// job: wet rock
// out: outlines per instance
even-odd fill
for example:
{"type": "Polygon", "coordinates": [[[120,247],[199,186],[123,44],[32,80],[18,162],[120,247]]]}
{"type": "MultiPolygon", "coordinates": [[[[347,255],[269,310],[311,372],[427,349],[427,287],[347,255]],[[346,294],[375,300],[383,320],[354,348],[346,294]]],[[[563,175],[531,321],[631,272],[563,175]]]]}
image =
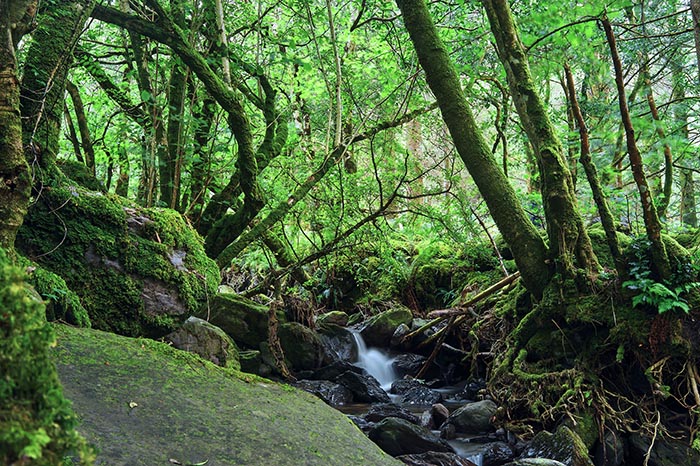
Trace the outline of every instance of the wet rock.
{"type": "Polygon", "coordinates": [[[190,317],[183,323],[182,327],[164,337],[169,342],[176,348],[197,354],[203,358],[223,367],[227,367],[239,370],[241,366],[239,359],[239,351],[234,341],[221,329],[210,323],[195,317],[190,317]]]}
{"type": "Polygon", "coordinates": [[[403,306],[398,305],[392,309],[383,312],[374,316],[364,323],[360,331],[361,335],[368,346],[380,347],[384,348],[390,346],[390,341],[397,327],[402,324],[407,324],[411,322],[412,316],[411,310],[403,306]]]}
{"type": "Polygon", "coordinates": [[[352,392],[355,401],[359,402],[376,403],[388,403],[391,401],[389,397],[379,384],[375,378],[366,374],[361,374],[351,371],[347,371],[335,378],[336,382],[344,386],[352,392]]]}
{"type": "MultiPolygon", "coordinates": [[[[648,463],[648,466],[697,466],[700,462],[700,452],[693,449],[686,442],[678,441],[672,441],[657,437],[652,448],[648,463]]],[[[627,464],[643,464],[645,455],[649,449],[650,443],[649,439],[637,434],[632,434],[629,439],[629,454],[627,464]]]]}
{"type": "Polygon", "coordinates": [[[432,405],[430,412],[433,426],[440,427],[448,418],[450,413],[448,409],[441,403],[437,403],[432,405]]]}
{"type": "Polygon", "coordinates": [[[465,386],[464,389],[455,396],[455,398],[464,400],[473,401],[478,401],[481,395],[480,393],[485,387],[485,381],[482,379],[469,381],[465,386]]]}
{"type": "Polygon", "coordinates": [[[587,448],[579,436],[567,426],[560,426],[554,434],[544,431],[537,434],[526,448],[521,454],[520,458],[547,458],[554,459],[563,463],[568,466],[593,466],[593,461],[589,458],[587,448]]]}
{"type": "Polygon", "coordinates": [[[396,381],[391,385],[390,393],[400,395],[400,402],[405,404],[430,405],[441,402],[443,399],[442,395],[438,392],[427,387],[419,380],[415,379],[405,379],[396,381]]]}
{"type": "Polygon", "coordinates": [[[349,371],[364,375],[364,370],[346,361],[335,361],[314,371],[308,378],[314,380],[323,380],[336,381],[336,378],[342,374],[349,371]]]}
{"type": "Polygon", "coordinates": [[[353,395],[346,387],[329,381],[321,380],[300,380],[293,385],[296,387],[311,393],[322,399],[326,403],[332,406],[339,406],[353,402],[353,395]]]}
{"type": "Polygon", "coordinates": [[[512,462],[507,463],[502,466],[567,466],[562,463],[558,461],[549,459],[539,458],[531,458],[527,459],[519,459],[512,462]]]}
{"type": "Polygon", "coordinates": [[[311,370],[319,368],[332,361],[331,357],[327,352],[325,347],[318,334],[311,329],[297,322],[289,322],[280,325],[278,331],[279,339],[284,352],[285,358],[293,370],[311,370]]]}
{"type": "Polygon", "coordinates": [[[363,418],[358,416],[352,415],[348,415],[348,418],[361,430],[366,433],[367,432],[373,427],[373,424],[367,421],[363,418]]]}
{"type": "Polygon", "coordinates": [[[389,417],[393,417],[403,419],[413,424],[420,425],[420,421],[416,416],[405,409],[393,403],[385,403],[373,405],[364,417],[368,422],[379,422],[389,417]]]}
{"type": "Polygon", "coordinates": [[[393,364],[394,369],[399,377],[403,377],[407,375],[411,376],[415,376],[420,370],[427,359],[426,357],[418,354],[408,353],[404,353],[399,355],[394,359],[393,364]]]}
{"type": "Polygon", "coordinates": [[[410,466],[477,466],[473,462],[454,453],[434,452],[428,452],[423,454],[401,455],[396,458],[410,466]]]}
{"type": "Polygon", "coordinates": [[[428,430],[403,419],[390,417],[383,420],[372,428],[369,434],[369,438],[373,441],[383,450],[387,453],[393,456],[424,453],[429,451],[455,453],[451,446],[428,430]]]}
{"type": "Polygon", "coordinates": [[[615,431],[607,430],[605,434],[602,442],[597,442],[595,449],[595,458],[594,463],[598,465],[603,464],[607,466],[620,466],[624,463],[625,447],[625,442],[620,433],[615,431]]]}
{"type": "Polygon", "coordinates": [[[515,457],[515,453],[509,445],[503,442],[490,443],[482,452],[483,458],[483,466],[500,466],[510,461],[515,457]]]}
{"type": "Polygon", "coordinates": [[[390,346],[393,348],[404,348],[403,337],[409,333],[410,329],[407,324],[401,323],[396,329],[390,340],[390,346]]]}
{"type": "Polygon", "coordinates": [[[487,432],[493,430],[491,423],[491,419],[496,412],[497,406],[492,400],[484,400],[465,405],[453,412],[448,419],[447,422],[455,427],[456,432],[474,434],[487,432]]]}
{"type": "Polygon", "coordinates": [[[320,326],[329,324],[336,325],[343,327],[347,326],[349,317],[347,313],[340,311],[332,311],[319,315],[316,320],[316,324],[320,326]]]}
{"type": "Polygon", "coordinates": [[[344,361],[355,360],[357,357],[357,349],[354,338],[351,332],[345,328],[337,325],[328,323],[320,324],[317,321],[317,329],[327,353],[335,360],[344,361]]]}

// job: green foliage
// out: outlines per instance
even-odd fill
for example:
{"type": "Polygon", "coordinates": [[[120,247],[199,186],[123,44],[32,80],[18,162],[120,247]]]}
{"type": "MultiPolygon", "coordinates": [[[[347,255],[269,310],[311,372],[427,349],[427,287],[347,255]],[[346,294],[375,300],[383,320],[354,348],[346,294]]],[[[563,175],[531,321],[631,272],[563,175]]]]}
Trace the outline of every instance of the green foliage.
{"type": "Polygon", "coordinates": [[[46,322],[43,302],[35,297],[26,283],[26,277],[20,269],[10,264],[4,251],[0,248],[0,373],[4,374],[0,380],[0,462],[8,465],[27,462],[37,466],[59,464],[64,456],[71,454],[81,456],[84,464],[92,464],[92,454],[76,431],[77,419],[63,395],[51,357],[49,348],[55,344],[55,339],[51,326],[46,322]]]}
{"type": "Polygon", "coordinates": [[[676,257],[676,263],[675,272],[671,280],[662,282],[655,279],[651,270],[650,243],[646,237],[638,237],[629,245],[629,251],[632,255],[629,265],[630,280],[626,281],[621,285],[635,293],[632,299],[633,308],[642,305],[656,310],[660,314],[670,311],[681,311],[688,314],[691,308],[684,296],[694,289],[699,287],[700,283],[696,281],[697,269],[691,261],[676,257]]]}

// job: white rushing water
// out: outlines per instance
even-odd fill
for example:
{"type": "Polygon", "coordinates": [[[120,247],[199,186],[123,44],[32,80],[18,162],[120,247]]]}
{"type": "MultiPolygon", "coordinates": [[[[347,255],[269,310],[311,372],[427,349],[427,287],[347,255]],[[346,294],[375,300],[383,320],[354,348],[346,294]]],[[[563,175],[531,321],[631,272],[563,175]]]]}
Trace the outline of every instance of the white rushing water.
{"type": "Polygon", "coordinates": [[[358,356],[358,360],[353,364],[365,370],[376,379],[384,390],[388,392],[393,382],[398,378],[392,364],[394,359],[377,348],[368,348],[359,332],[353,331],[352,333],[354,337],[357,348],[358,356]]]}

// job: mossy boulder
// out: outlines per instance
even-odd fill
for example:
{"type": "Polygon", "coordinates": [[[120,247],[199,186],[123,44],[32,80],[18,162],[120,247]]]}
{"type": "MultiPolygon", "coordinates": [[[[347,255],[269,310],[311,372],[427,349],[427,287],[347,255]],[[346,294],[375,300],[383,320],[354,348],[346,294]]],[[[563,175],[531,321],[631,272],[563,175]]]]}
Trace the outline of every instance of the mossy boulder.
{"type": "Polygon", "coordinates": [[[593,463],[588,454],[588,450],[579,436],[572,430],[568,427],[562,425],[556,430],[554,434],[544,431],[540,432],[533,438],[528,446],[521,454],[521,458],[547,458],[559,461],[569,466],[593,466],[593,463]]]}
{"type": "MultiPolygon", "coordinates": [[[[235,293],[219,293],[212,298],[208,305],[202,308],[197,315],[222,329],[233,338],[236,343],[247,348],[258,350],[260,343],[268,341],[268,307],[256,303],[235,293]]],[[[282,324],[287,322],[283,311],[277,311],[278,321],[282,324]]]]}
{"type": "Polygon", "coordinates": [[[27,280],[41,297],[46,305],[46,320],[51,321],[60,320],[76,326],[85,327],[91,327],[90,318],[87,311],[83,306],[78,295],[70,289],[63,278],[52,272],[24,258],[18,258],[28,273],[27,280]]]}
{"type": "Polygon", "coordinates": [[[317,369],[332,362],[332,358],[327,351],[320,336],[315,332],[309,328],[297,322],[288,322],[280,325],[278,331],[279,339],[286,359],[291,368],[296,371],[317,369]]]}
{"type": "Polygon", "coordinates": [[[65,280],[69,288],[77,293],[94,327],[126,335],[143,335],[157,337],[165,335],[195,312],[214,294],[219,281],[218,266],[204,254],[201,238],[185,222],[180,214],[172,210],[140,208],[117,196],[87,190],[77,186],[45,187],[37,202],[31,206],[17,237],[17,246],[27,257],[65,280]]]}
{"type": "Polygon", "coordinates": [[[326,324],[330,324],[342,326],[347,326],[349,318],[348,314],[342,311],[330,311],[325,313],[318,316],[316,320],[316,324],[320,326],[326,324]]]}
{"type": "MultiPolygon", "coordinates": [[[[608,269],[614,270],[615,266],[604,229],[601,224],[595,224],[587,229],[593,250],[601,266],[608,269]]],[[[628,247],[631,241],[630,237],[620,232],[616,232],[616,235],[621,251],[628,247]]]]}
{"type": "Polygon", "coordinates": [[[90,171],[84,163],[69,159],[60,159],[56,161],[62,173],[72,181],[89,190],[102,192],[106,191],[104,186],[90,171]]]}
{"type": "Polygon", "coordinates": [[[75,430],[77,419],[64,395],[57,376],[56,369],[50,356],[50,346],[56,342],[52,327],[46,322],[44,304],[33,289],[27,284],[25,272],[11,263],[4,250],[0,247],[0,375],[0,464],[7,465],[30,464],[40,466],[61,464],[63,457],[71,451],[79,451],[84,453],[84,464],[91,464],[89,452],[75,430]]]}
{"type": "Polygon", "coordinates": [[[396,305],[391,309],[380,313],[372,317],[365,322],[360,330],[361,335],[368,346],[383,347],[390,346],[391,338],[398,327],[402,324],[410,325],[413,318],[411,310],[401,305],[396,305]]]}
{"type": "Polygon", "coordinates": [[[58,345],[54,353],[61,381],[82,421],[80,430],[99,450],[98,460],[105,464],[157,465],[175,461],[186,464],[265,466],[317,465],[321,466],[400,465],[365,437],[348,418],[312,395],[291,387],[217,366],[194,355],[152,340],[128,338],[89,329],[78,329],[57,325],[58,345]]]}
{"type": "Polygon", "coordinates": [[[369,434],[369,438],[376,443],[383,450],[393,456],[424,453],[430,451],[454,453],[453,449],[446,441],[441,439],[426,428],[412,423],[405,419],[393,417],[389,417],[384,419],[373,427],[369,434]]]}
{"type": "Polygon", "coordinates": [[[180,328],[164,337],[165,341],[170,342],[175,348],[193,353],[220,366],[240,370],[241,366],[238,347],[232,339],[220,328],[204,320],[190,316],[180,328]]]}

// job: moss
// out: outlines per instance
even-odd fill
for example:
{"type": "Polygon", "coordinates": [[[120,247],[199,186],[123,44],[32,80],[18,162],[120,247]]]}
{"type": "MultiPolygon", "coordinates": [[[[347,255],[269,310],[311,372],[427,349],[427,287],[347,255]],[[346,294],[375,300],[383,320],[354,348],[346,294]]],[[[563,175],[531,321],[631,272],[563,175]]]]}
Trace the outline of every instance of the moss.
{"type": "Polygon", "coordinates": [[[99,459],[106,464],[162,464],[165,458],[173,458],[184,464],[199,463],[255,466],[260,465],[388,465],[401,464],[380,451],[344,416],[310,394],[251,375],[217,366],[194,355],[148,339],[133,339],[88,329],[77,329],[57,325],[58,345],[54,353],[62,380],[84,422],[82,432],[101,449],[99,459]]]}
{"type": "Polygon", "coordinates": [[[70,289],[63,278],[45,269],[39,265],[22,257],[18,257],[19,265],[23,266],[29,273],[27,279],[44,301],[46,308],[46,317],[48,321],[54,321],[58,320],[66,322],[70,324],[82,327],[91,327],[91,322],[88,313],[82,304],[77,294],[70,289]]]}
{"type": "Polygon", "coordinates": [[[63,174],[71,180],[83,187],[89,190],[102,192],[106,191],[104,186],[89,170],[86,165],[75,160],[59,159],[57,164],[63,174]]]}
{"type": "Polygon", "coordinates": [[[55,338],[51,327],[46,323],[44,306],[27,284],[25,274],[18,268],[11,265],[4,252],[0,247],[0,371],[2,375],[0,382],[0,463],[5,464],[30,464],[39,466],[60,464],[64,455],[72,451],[84,457],[84,464],[91,464],[91,453],[75,430],[77,419],[63,393],[52,361],[49,354],[49,347],[55,344],[55,338]]]}
{"type": "Polygon", "coordinates": [[[201,240],[176,211],[165,209],[142,209],[115,195],[89,191],[77,186],[61,186],[46,189],[38,201],[32,206],[18,235],[17,247],[44,268],[64,278],[68,286],[76,292],[95,327],[129,335],[161,336],[172,330],[174,326],[196,312],[214,294],[219,281],[219,269],[204,253],[201,240]]]}
{"type": "MultiPolygon", "coordinates": [[[[601,266],[607,269],[614,270],[615,266],[606,237],[605,232],[600,224],[595,224],[587,229],[587,230],[592,246],[592,248],[601,266]]],[[[617,239],[621,250],[624,250],[632,242],[630,237],[620,232],[616,232],[617,239]]]]}

